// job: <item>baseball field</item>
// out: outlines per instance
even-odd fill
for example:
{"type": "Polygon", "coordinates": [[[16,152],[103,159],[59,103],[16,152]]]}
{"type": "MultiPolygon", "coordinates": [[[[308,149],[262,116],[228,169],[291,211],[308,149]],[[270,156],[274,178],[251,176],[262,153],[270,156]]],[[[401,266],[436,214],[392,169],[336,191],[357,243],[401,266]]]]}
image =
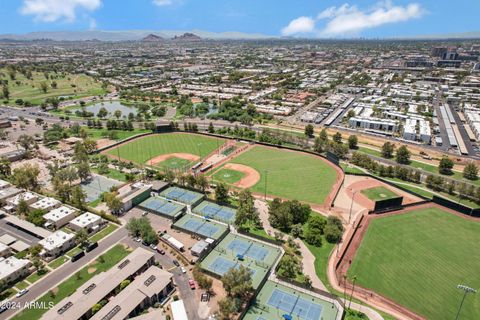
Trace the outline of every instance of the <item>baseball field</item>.
{"type": "Polygon", "coordinates": [[[337,172],[321,158],[298,152],[260,146],[256,146],[234,158],[231,162],[245,165],[251,167],[260,173],[260,180],[252,187],[252,191],[262,193],[266,190],[267,194],[284,198],[291,199],[317,204],[322,204],[332,189],[337,177],[337,172]]]}
{"type": "MultiPolygon", "coordinates": [[[[464,291],[457,289],[457,285],[462,284],[478,289],[480,285],[480,262],[478,244],[480,240],[480,223],[451,214],[436,208],[427,208],[401,214],[372,219],[351,266],[348,271],[349,278],[357,277],[356,283],[385,296],[419,314],[429,319],[454,319],[458,310],[464,291]]],[[[480,313],[480,294],[471,294],[465,299],[460,319],[476,319],[480,313]]]]}
{"type": "MultiPolygon", "coordinates": [[[[206,156],[223,144],[224,140],[216,138],[192,134],[174,133],[164,133],[166,134],[151,135],[133,140],[125,143],[115,148],[110,149],[107,153],[115,157],[120,156],[120,158],[131,161],[138,164],[150,164],[150,160],[160,156],[171,154],[190,154],[194,156],[202,158],[206,156]]],[[[177,156],[154,163],[161,168],[169,165],[173,166],[172,168],[178,167],[179,163],[183,165],[187,164],[191,161],[185,161],[177,156]]]]}
{"type": "Polygon", "coordinates": [[[361,193],[367,197],[369,199],[373,201],[376,201],[389,199],[399,197],[399,195],[398,195],[392,191],[382,186],[378,186],[380,187],[375,187],[367,189],[361,190],[361,193]]]}

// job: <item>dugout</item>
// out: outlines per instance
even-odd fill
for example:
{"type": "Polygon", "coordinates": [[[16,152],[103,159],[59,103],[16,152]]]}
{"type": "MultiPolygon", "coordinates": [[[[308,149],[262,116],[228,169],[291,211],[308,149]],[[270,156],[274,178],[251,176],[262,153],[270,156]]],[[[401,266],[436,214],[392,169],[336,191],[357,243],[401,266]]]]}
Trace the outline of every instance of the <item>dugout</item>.
{"type": "Polygon", "coordinates": [[[375,205],[373,211],[373,213],[378,213],[396,209],[402,206],[403,200],[403,196],[399,196],[399,197],[375,201],[375,205]]]}

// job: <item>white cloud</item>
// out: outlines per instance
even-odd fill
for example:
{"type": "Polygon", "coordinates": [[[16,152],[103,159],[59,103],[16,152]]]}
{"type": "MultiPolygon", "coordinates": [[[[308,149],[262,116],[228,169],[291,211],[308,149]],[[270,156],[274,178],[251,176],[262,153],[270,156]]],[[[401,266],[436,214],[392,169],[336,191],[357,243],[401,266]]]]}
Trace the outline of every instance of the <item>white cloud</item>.
{"type": "Polygon", "coordinates": [[[287,36],[302,33],[310,33],[314,31],[315,29],[315,23],[314,19],[310,18],[311,17],[302,16],[291,21],[288,26],[284,27],[281,31],[283,35],[287,36]]]}
{"type": "MultiPolygon", "coordinates": [[[[329,7],[318,14],[315,21],[310,18],[308,32],[313,32],[316,28],[316,23],[325,20],[326,22],[323,28],[318,28],[318,36],[340,36],[357,35],[367,29],[378,27],[382,25],[406,21],[413,19],[420,18],[425,12],[423,8],[417,3],[411,3],[405,6],[395,6],[391,1],[387,0],[379,2],[374,6],[369,9],[361,10],[357,6],[346,3],[338,7],[329,7]]],[[[281,31],[284,35],[284,30],[290,27],[296,21],[306,17],[301,17],[294,20],[286,27],[281,31]]]]}
{"type": "Polygon", "coordinates": [[[375,7],[369,10],[361,10],[355,6],[351,6],[345,4],[338,8],[334,7],[328,9],[320,13],[318,19],[325,19],[329,20],[325,26],[319,33],[327,36],[346,35],[352,35],[357,34],[367,29],[378,27],[382,25],[406,21],[420,17],[425,13],[420,5],[416,3],[411,3],[404,7],[400,6],[393,6],[391,2],[386,2],[378,3],[375,7]]]}
{"type": "Polygon", "coordinates": [[[173,4],[173,0],[153,0],[153,4],[157,5],[158,6],[166,6],[171,5],[173,4]]]}
{"type": "Polygon", "coordinates": [[[88,11],[93,11],[97,9],[101,6],[101,0],[24,0],[23,5],[20,9],[20,12],[25,15],[34,15],[36,20],[46,22],[54,22],[61,19],[65,19],[70,22],[74,21],[76,18],[76,13],[77,9],[82,9],[88,11]]]}
{"type": "Polygon", "coordinates": [[[97,27],[97,23],[95,19],[91,18],[89,20],[89,30],[95,30],[97,27]]]}

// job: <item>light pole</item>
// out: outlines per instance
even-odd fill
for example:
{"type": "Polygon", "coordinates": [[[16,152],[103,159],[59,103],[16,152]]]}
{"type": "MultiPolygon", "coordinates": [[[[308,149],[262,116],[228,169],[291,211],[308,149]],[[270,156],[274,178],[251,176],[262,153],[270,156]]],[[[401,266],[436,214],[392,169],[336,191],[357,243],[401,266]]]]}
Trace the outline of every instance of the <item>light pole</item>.
{"type": "Polygon", "coordinates": [[[267,188],[267,184],[268,170],[265,170],[265,180],[264,195],[264,199],[266,202],[267,188]]]}
{"type": "Polygon", "coordinates": [[[457,285],[457,288],[463,290],[464,292],[464,294],[459,307],[457,314],[455,319],[458,320],[460,315],[461,309],[463,305],[465,299],[468,293],[475,293],[478,291],[474,289],[465,285],[457,285]]]}
{"type": "Polygon", "coordinates": [[[351,189],[353,193],[352,196],[350,209],[349,216],[348,224],[350,224],[351,220],[353,205],[355,195],[357,191],[358,190],[354,191],[351,188],[350,191],[351,189]]]}
{"type": "Polygon", "coordinates": [[[351,307],[351,304],[354,292],[355,287],[355,283],[357,279],[357,278],[356,274],[354,277],[353,275],[352,291],[350,297],[348,309],[352,308],[351,307]]]}

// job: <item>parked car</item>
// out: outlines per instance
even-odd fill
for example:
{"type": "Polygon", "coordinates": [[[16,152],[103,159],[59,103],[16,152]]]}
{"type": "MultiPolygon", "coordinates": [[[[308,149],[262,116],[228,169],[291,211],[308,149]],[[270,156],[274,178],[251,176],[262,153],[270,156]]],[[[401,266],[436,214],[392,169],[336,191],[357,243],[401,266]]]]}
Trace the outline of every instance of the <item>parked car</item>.
{"type": "Polygon", "coordinates": [[[85,256],[85,252],[83,251],[80,252],[74,255],[71,259],[72,262],[74,262],[80,259],[85,256]]]}
{"type": "Polygon", "coordinates": [[[86,247],[86,252],[89,252],[93,250],[98,247],[98,242],[92,242],[94,243],[89,243],[86,247]]]}
{"type": "Polygon", "coordinates": [[[150,247],[151,249],[156,250],[157,250],[157,246],[153,244],[151,244],[150,247]]]}
{"type": "Polygon", "coordinates": [[[194,290],[196,288],[195,283],[193,279],[189,279],[188,282],[191,289],[194,290]]]}
{"type": "Polygon", "coordinates": [[[142,214],[142,216],[144,216],[148,215],[148,212],[146,211],[145,210],[142,214]]]}
{"type": "Polygon", "coordinates": [[[135,241],[138,242],[142,242],[142,239],[140,238],[136,238],[135,241]]]}
{"type": "Polygon", "coordinates": [[[159,254],[164,255],[165,255],[165,251],[162,249],[158,248],[156,249],[159,254]]]}
{"type": "Polygon", "coordinates": [[[187,272],[185,268],[182,266],[181,268],[181,272],[184,274],[187,272]]]}
{"type": "Polygon", "coordinates": [[[22,289],[24,290],[20,290],[16,295],[17,299],[18,298],[26,294],[26,292],[27,294],[29,290],[27,289],[22,289]]]}
{"type": "Polygon", "coordinates": [[[177,260],[173,260],[173,264],[178,267],[180,266],[179,262],[177,260]]]}
{"type": "Polygon", "coordinates": [[[141,241],[142,245],[147,246],[149,246],[149,244],[144,240],[141,241]]]}

